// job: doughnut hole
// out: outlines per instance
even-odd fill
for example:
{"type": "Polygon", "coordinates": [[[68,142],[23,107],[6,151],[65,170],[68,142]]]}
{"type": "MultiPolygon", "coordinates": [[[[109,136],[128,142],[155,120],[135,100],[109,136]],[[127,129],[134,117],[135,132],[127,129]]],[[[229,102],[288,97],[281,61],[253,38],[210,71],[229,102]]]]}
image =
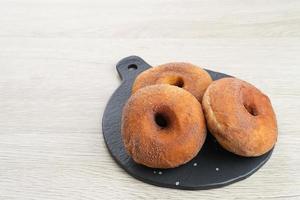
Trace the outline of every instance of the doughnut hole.
{"type": "Polygon", "coordinates": [[[255,105],[253,104],[245,104],[244,102],[244,106],[248,113],[253,116],[257,116],[258,115],[258,111],[255,105]]]}
{"type": "Polygon", "coordinates": [[[155,114],[154,116],[156,125],[157,125],[161,128],[167,128],[170,122],[170,121],[167,116],[163,113],[158,113],[160,112],[156,113],[155,114]]]}
{"type": "Polygon", "coordinates": [[[249,115],[254,116],[254,117],[259,115],[261,110],[260,111],[258,105],[260,105],[259,102],[256,101],[255,97],[255,93],[251,90],[249,88],[243,87],[241,89],[242,100],[243,98],[242,103],[243,105],[249,115]]]}
{"type": "Polygon", "coordinates": [[[161,105],[163,106],[160,106],[155,109],[154,108],[153,116],[154,122],[156,126],[157,127],[161,129],[171,129],[174,125],[175,120],[176,122],[176,117],[174,111],[170,109],[170,107],[166,105],[161,105]]]}
{"type": "Polygon", "coordinates": [[[182,77],[178,76],[168,76],[164,78],[163,82],[167,84],[176,86],[182,88],[184,87],[184,81],[182,77]]]}

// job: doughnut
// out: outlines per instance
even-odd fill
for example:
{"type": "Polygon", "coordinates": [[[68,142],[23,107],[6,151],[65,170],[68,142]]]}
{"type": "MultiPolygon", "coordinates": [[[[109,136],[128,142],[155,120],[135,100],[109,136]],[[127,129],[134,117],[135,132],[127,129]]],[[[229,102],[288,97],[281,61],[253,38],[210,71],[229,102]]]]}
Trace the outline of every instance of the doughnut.
{"type": "Polygon", "coordinates": [[[141,88],[151,85],[158,84],[168,84],[177,86],[182,88],[186,90],[192,94],[201,102],[203,94],[208,86],[212,81],[210,75],[204,70],[194,65],[188,63],[178,62],[173,63],[169,63],[165,64],[155,67],[149,69],[143,72],[138,76],[134,82],[132,89],[132,93],[134,93],[141,88]]]}
{"type": "Polygon", "coordinates": [[[227,150],[240,156],[253,157],[262,155],[272,149],[277,139],[277,126],[276,117],[269,98],[259,90],[252,85],[244,81],[234,78],[223,78],[212,83],[207,89],[203,97],[202,104],[207,123],[208,129],[222,147],[227,150]]]}
{"type": "Polygon", "coordinates": [[[201,148],[206,138],[206,128],[204,116],[201,105],[197,99],[190,93],[178,87],[165,84],[159,84],[142,88],[132,95],[128,100],[123,108],[121,124],[121,133],[124,145],[127,152],[135,162],[153,168],[173,168],[183,164],[195,157],[201,148]]]}

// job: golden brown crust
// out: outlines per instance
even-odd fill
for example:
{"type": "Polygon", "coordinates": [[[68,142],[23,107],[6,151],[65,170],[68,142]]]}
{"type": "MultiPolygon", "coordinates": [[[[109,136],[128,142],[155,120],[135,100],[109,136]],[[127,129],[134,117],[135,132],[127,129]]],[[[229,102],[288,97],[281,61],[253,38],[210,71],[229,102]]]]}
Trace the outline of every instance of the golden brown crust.
{"type": "Polygon", "coordinates": [[[176,167],[189,161],[198,154],[206,138],[206,130],[205,121],[201,106],[195,97],[183,89],[165,84],[160,84],[146,87],[141,89],[131,96],[123,108],[121,131],[124,144],[127,151],[136,162],[154,168],[171,168],[176,167]],[[159,126],[155,120],[156,115],[163,116],[166,122],[166,126],[159,126]]]}
{"type": "Polygon", "coordinates": [[[194,65],[188,63],[179,62],[175,63],[169,63],[154,67],[141,73],[136,79],[133,85],[132,89],[132,93],[134,93],[141,88],[151,85],[158,84],[168,84],[177,86],[183,88],[191,93],[201,102],[203,94],[208,86],[212,81],[210,75],[204,70],[194,65]]]}
{"type": "Polygon", "coordinates": [[[269,98],[252,85],[244,81],[234,78],[225,78],[213,82],[207,89],[203,97],[202,104],[206,119],[208,128],[220,144],[229,151],[242,156],[246,156],[250,157],[255,156],[259,156],[269,151],[274,145],[277,139],[277,128],[276,117],[269,98]]]}

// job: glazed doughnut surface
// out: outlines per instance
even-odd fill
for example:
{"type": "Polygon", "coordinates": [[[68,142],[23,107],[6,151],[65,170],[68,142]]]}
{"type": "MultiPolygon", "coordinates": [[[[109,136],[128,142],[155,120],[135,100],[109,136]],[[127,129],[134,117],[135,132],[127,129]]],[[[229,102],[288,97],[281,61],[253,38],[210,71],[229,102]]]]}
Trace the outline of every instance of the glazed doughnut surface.
{"type": "Polygon", "coordinates": [[[269,151],[274,145],[277,139],[277,127],[276,118],[269,98],[252,85],[244,81],[234,78],[225,78],[213,82],[208,88],[204,95],[202,103],[206,118],[208,128],[220,144],[229,151],[242,156],[259,156],[269,151]]]}

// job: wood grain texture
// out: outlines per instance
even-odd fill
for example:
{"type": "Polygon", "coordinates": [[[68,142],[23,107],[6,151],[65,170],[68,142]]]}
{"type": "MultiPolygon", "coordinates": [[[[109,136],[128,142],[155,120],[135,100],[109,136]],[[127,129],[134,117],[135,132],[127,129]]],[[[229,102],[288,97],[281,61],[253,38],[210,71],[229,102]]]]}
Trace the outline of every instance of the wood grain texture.
{"type": "Polygon", "coordinates": [[[159,1],[129,0],[125,1],[109,0],[104,1],[88,0],[46,0],[42,1],[36,0],[19,1],[1,0],[0,8],[0,199],[120,199],[300,199],[300,147],[299,126],[300,112],[300,1],[265,1],[212,0],[202,1],[191,0],[159,1]],[[248,179],[223,188],[203,191],[182,191],[157,187],[143,183],[126,174],[111,158],[105,146],[101,131],[101,120],[105,106],[110,96],[120,83],[115,67],[116,62],[121,58],[134,54],[139,55],[151,64],[155,65],[171,61],[188,61],[213,70],[237,76],[254,84],[270,96],[278,118],[279,139],[271,159],[256,173],[248,179]]]}

